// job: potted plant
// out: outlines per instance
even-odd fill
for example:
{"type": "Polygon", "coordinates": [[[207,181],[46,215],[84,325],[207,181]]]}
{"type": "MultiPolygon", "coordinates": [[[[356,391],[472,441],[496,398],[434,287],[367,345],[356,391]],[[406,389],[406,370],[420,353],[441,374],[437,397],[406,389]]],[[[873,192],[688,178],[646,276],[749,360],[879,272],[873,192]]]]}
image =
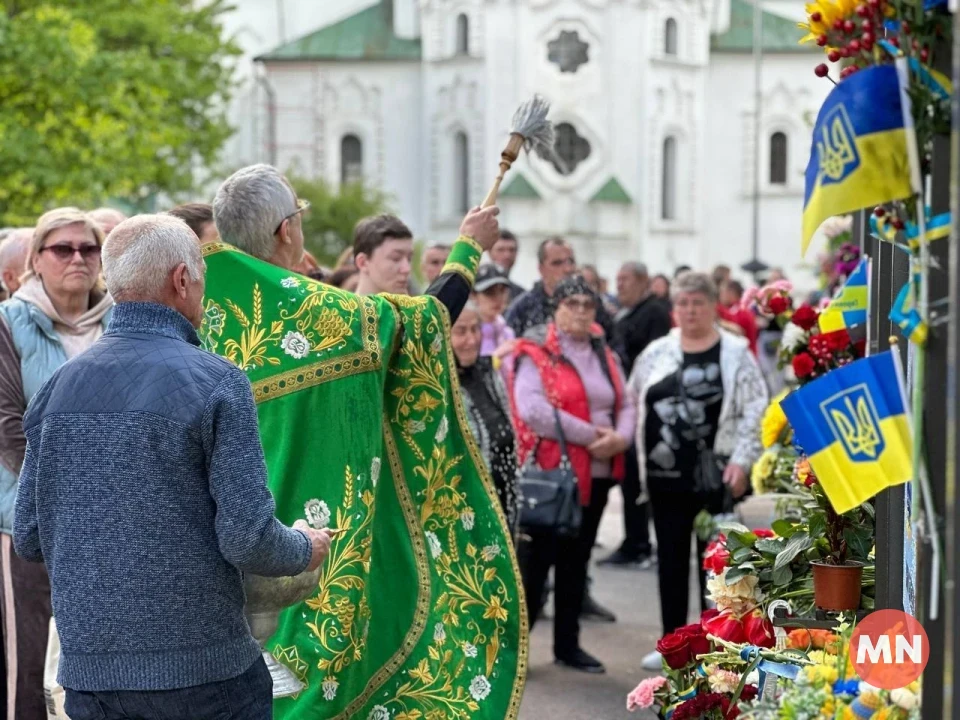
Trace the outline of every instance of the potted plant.
{"type": "Polygon", "coordinates": [[[802,505],[808,546],[805,550],[813,571],[814,602],[818,608],[831,611],[855,611],[860,607],[863,572],[874,541],[875,512],[869,502],[841,515],[835,511],[807,461],[803,459],[798,462],[798,474],[803,475],[803,484],[809,492],[811,498],[802,505]]]}

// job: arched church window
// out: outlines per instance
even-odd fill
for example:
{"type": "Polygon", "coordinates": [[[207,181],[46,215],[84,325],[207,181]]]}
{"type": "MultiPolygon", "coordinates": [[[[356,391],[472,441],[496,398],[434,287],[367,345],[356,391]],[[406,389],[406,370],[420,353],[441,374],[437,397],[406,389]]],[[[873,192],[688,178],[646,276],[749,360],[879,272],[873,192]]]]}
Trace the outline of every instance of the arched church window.
{"type": "Polygon", "coordinates": [[[562,73],[576,73],[579,67],[587,63],[589,59],[588,55],[589,45],[580,39],[579,34],[575,31],[561,31],[558,37],[548,42],[548,60],[557,65],[562,73]]]}
{"type": "Polygon", "coordinates": [[[662,170],[662,186],[661,219],[666,220],[677,220],[677,214],[676,200],[677,188],[677,139],[671,136],[665,139],[663,145],[662,170]]]}
{"type": "Polygon", "coordinates": [[[346,134],[341,141],[341,182],[343,185],[361,182],[363,178],[362,143],[360,139],[354,134],[346,134]]]}
{"type": "Polygon", "coordinates": [[[580,135],[571,123],[561,123],[556,126],[555,146],[556,156],[552,161],[555,168],[562,175],[572,174],[580,163],[587,159],[591,153],[591,147],[589,141],[580,135]]]}
{"type": "Polygon", "coordinates": [[[770,156],[769,179],[770,184],[779,185],[785,185],[787,180],[788,142],[786,134],[780,131],[773,133],[770,137],[770,156]]]}
{"type": "Polygon", "coordinates": [[[678,53],[678,26],[675,19],[671,18],[665,22],[664,39],[664,50],[666,55],[675,57],[678,53]]]}
{"type": "Polygon", "coordinates": [[[465,132],[459,131],[454,135],[454,180],[455,194],[454,199],[455,205],[454,210],[458,213],[464,214],[470,209],[469,182],[469,145],[468,138],[465,132]]]}
{"type": "Polygon", "coordinates": [[[457,17],[456,24],[456,55],[469,55],[469,17],[465,14],[461,14],[457,17]]]}

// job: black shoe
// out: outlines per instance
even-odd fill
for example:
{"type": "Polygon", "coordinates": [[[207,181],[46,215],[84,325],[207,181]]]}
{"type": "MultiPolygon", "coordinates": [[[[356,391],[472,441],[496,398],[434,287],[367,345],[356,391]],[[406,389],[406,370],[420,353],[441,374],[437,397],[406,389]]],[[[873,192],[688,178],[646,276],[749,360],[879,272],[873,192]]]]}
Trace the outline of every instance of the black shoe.
{"type": "Polygon", "coordinates": [[[612,612],[601,606],[593,599],[591,595],[585,593],[580,615],[582,619],[594,620],[611,623],[615,623],[617,621],[616,617],[612,612]]]}
{"type": "Polygon", "coordinates": [[[643,554],[632,554],[625,552],[620,548],[605,558],[601,559],[597,564],[601,566],[609,566],[621,568],[639,568],[645,561],[649,559],[649,555],[643,554]]]}
{"type": "Polygon", "coordinates": [[[556,655],[555,664],[591,674],[602,674],[606,672],[604,665],[594,657],[580,648],[578,648],[570,652],[556,655]]]}

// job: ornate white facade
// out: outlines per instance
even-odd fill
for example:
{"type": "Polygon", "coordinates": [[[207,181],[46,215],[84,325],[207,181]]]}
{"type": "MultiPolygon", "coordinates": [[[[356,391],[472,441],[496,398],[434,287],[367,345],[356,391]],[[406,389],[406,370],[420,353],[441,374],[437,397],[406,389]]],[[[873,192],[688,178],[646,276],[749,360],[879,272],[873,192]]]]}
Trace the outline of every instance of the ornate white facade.
{"type": "MultiPolygon", "coordinates": [[[[353,14],[344,6],[341,21],[310,27],[307,3],[299,3],[298,26],[286,34],[299,39],[257,47],[260,84],[237,106],[242,131],[234,149],[238,162],[268,161],[337,183],[360,175],[392,195],[394,207],[419,236],[430,241],[453,237],[466,204],[477,205],[490,187],[516,106],[538,92],[550,100],[566,169],[536,157],[522,157],[508,177],[501,202],[503,223],[522,239],[518,274],[525,279],[535,274],[535,244],[548,235],[562,235],[574,244],[579,262],[593,262],[609,277],[625,259],[642,259],[654,270],[670,272],[678,263],[705,267],[722,261],[736,266],[750,258],[756,159],[751,4],[743,0],[381,0],[356,0],[353,14]]],[[[759,153],[761,173],[761,260],[790,268],[799,263],[800,215],[812,120],[831,86],[811,72],[818,56],[795,46],[797,38],[775,1],[766,2],[759,153]]],[[[239,2],[241,17],[251,3],[239,2]]]]}

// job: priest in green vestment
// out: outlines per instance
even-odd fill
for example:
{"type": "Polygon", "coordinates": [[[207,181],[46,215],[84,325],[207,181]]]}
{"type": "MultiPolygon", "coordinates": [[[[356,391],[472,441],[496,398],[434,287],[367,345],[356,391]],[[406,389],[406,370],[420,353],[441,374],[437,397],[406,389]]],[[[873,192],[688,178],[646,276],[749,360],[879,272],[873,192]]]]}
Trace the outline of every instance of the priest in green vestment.
{"type": "Polygon", "coordinates": [[[205,347],[233,361],[248,374],[258,407],[260,431],[279,519],[287,523],[304,518],[314,527],[339,529],[313,596],[282,614],[279,630],[266,647],[307,685],[300,695],[275,701],[275,717],[282,719],[440,720],[516,718],[522,694],[527,660],[527,627],[522,587],[510,536],[492,484],[465,420],[449,338],[450,326],[466,301],[482,253],[498,239],[496,209],[468,213],[444,271],[425,296],[358,296],[292,273],[304,250],[300,213],[305,208],[286,179],[270,166],[258,165],[240,170],[221,185],[213,205],[221,243],[204,246],[206,273],[205,320],[200,334],[205,347]]]}

